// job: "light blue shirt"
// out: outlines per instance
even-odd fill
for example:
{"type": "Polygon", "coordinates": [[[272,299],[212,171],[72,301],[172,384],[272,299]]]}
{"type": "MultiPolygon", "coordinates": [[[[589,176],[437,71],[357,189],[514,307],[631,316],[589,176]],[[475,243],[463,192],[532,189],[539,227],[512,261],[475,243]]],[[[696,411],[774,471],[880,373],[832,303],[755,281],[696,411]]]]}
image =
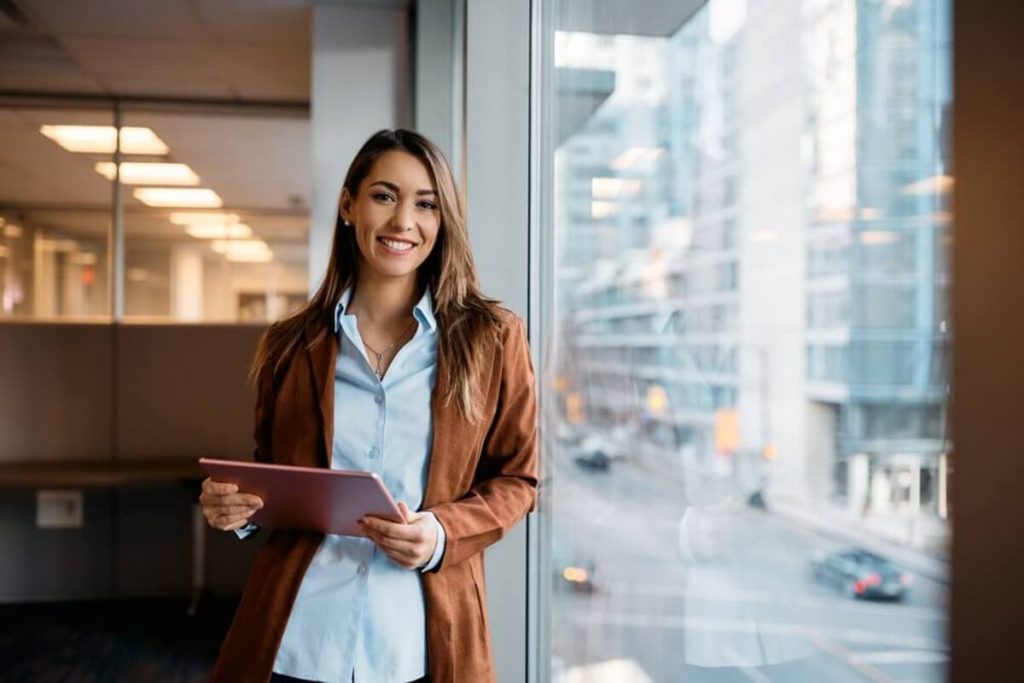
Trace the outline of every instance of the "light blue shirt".
{"type": "MultiPolygon", "coordinates": [[[[273,668],[274,672],[318,682],[405,683],[427,675],[425,604],[419,572],[396,565],[367,538],[326,535],[302,581],[273,668]]],[[[412,311],[418,324],[415,336],[398,351],[381,382],[376,376],[361,339],[354,315],[345,312],[353,292],[348,288],[336,308],[335,330],[340,336],[335,382],[334,439],[331,468],[377,472],[396,501],[404,501],[411,510],[418,510],[423,502],[433,432],[430,400],[437,373],[437,328],[429,287],[412,311]]],[[[444,530],[433,514],[428,513],[439,533],[435,554],[421,571],[435,568],[444,553],[444,530]]]]}

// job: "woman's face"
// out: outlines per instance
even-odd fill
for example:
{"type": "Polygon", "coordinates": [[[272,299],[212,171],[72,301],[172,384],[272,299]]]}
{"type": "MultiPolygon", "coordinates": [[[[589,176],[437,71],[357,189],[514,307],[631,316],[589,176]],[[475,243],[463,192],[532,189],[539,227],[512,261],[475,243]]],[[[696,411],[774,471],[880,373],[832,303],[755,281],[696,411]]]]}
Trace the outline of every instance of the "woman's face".
{"type": "Polygon", "coordinates": [[[361,271],[367,269],[378,276],[402,278],[412,276],[433,250],[440,227],[441,218],[437,193],[427,168],[418,158],[401,151],[390,151],[380,156],[359,186],[357,196],[353,198],[344,189],[340,205],[342,217],[352,225],[343,229],[354,230],[360,254],[361,271]]]}

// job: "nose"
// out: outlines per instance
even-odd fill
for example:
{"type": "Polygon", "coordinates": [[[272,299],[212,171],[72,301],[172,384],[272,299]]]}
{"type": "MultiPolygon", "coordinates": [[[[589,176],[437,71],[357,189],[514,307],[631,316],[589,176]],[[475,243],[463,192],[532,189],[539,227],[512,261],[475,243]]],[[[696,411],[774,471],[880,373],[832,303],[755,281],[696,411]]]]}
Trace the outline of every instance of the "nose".
{"type": "Polygon", "coordinates": [[[393,216],[393,224],[403,231],[411,231],[415,224],[415,209],[414,202],[407,201],[397,202],[393,216]]]}

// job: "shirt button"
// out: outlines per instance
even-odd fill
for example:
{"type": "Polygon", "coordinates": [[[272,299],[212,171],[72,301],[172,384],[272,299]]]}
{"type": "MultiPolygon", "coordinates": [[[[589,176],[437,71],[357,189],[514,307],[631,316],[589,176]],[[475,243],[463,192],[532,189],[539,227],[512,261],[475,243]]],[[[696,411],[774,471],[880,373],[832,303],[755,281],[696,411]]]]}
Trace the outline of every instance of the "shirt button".
{"type": "Polygon", "coordinates": [[[369,452],[369,456],[371,459],[375,459],[379,456],[380,452],[378,448],[376,447],[372,447],[369,452]]]}
{"type": "Polygon", "coordinates": [[[365,574],[366,572],[366,564],[364,563],[360,563],[357,568],[357,573],[360,574],[365,574]]]}
{"type": "Polygon", "coordinates": [[[384,401],[384,397],[383,393],[378,393],[375,398],[375,403],[380,404],[384,401]]]}

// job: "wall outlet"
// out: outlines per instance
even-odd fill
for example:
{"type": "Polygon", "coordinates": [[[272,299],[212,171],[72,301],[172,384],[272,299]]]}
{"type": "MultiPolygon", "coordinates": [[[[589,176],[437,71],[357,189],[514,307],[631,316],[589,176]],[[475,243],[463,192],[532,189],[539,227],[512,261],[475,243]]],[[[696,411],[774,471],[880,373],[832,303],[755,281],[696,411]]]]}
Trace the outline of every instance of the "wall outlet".
{"type": "Polygon", "coordinates": [[[37,528],[46,529],[66,529],[81,528],[83,524],[83,494],[81,490],[37,490],[37,507],[36,522],[37,528]]]}

